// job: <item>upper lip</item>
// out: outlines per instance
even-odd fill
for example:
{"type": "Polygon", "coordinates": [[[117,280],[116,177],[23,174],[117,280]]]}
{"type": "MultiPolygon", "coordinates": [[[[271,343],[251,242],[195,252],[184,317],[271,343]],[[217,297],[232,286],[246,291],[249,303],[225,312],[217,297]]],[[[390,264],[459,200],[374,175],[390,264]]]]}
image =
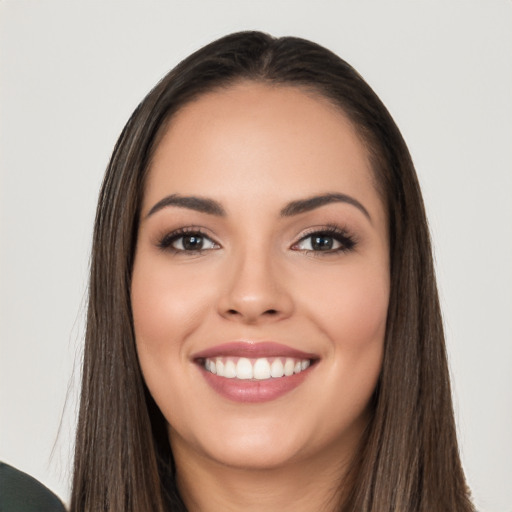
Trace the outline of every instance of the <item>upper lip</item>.
{"type": "Polygon", "coordinates": [[[244,342],[236,341],[217,345],[203,350],[192,355],[193,359],[203,359],[226,356],[253,358],[274,357],[288,357],[300,359],[318,359],[318,355],[312,353],[308,353],[279,343],[267,341],[263,342],[244,342]]]}

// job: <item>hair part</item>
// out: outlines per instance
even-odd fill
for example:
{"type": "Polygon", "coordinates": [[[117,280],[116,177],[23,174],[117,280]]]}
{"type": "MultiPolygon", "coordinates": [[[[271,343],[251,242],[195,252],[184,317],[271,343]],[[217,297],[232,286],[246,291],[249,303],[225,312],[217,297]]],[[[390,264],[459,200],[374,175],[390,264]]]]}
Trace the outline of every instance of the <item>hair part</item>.
{"type": "Polygon", "coordinates": [[[134,111],[115,146],[100,192],[94,231],[80,409],[75,452],[75,466],[71,507],[72,512],[93,510],[116,511],[186,511],[174,481],[174,464],[163,417],[144,384],[137,357],[130,300],[130,284],[144,184],[152,156],[174,113],[204,94],[245,80],[300,88],[329,100],[350,119],[365,145],[388,216],[390,243],[390,270],[391,286],[382,371],[373,399],[373,417],[366,430],[348,478],[341,483],[339,511],[384,512],[440,511],[461,512],[473,511],[459,457],[452,405],[446,352],[428,228],[420,188],[408,149],[390,114],[374,92],[351,66],[328,50],[312,42],[292,37],[275,38],[259,32],[243,32],[226,36],[196,51],[165,76],[134,111]]]}

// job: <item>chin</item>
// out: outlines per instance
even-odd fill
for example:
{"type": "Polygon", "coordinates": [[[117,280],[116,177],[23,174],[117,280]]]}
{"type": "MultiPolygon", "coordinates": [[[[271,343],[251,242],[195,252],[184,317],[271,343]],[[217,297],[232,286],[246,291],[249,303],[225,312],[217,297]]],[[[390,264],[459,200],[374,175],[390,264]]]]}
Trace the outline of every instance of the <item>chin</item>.
{"type": "Polygon", "coordinates": [[[343,420],[337,422],[337,429],[332,425],[322,425],[300,421],[301,416],[299,411],[286,421],[281,414],[278,418],[233,418],[228,422],[205,424],[205,428],[196,432],[193,439],[184,439],[175,432],[169,432],[174,451],[176,442],[195,447],[195,451],[208,460],[226,467],[244,470],[266,470],[284,468],[297,464],[319,462],[322,467],[322,459],[329,459],[335,451],[343,458],[351,458],[353,448],[357,445],[367,419],[363,416],[345,425],[343,420]]]}
{"type": "Polygon", "coordinates": [[[303,433],[290,431],[288,423],[281,418],[276,421],[270,421],[262,419],[257,420],[244,418],[237,421],[232,420],[223,424],[208,423],[190,439],[186,434],[183,436],[169,428],[169,435],[173,451],[183,448],[183,444],[195,447],[195,451],[208,459],[224,466],[243,469],[269,469],[287,465],[297,459],[307,441],[304,432],[308,429],[303,429],[303,433]]]}
{"type": "Polygon", "coordinates": [[[222,446],[220,450],[217,448],[212,449],[209,454],[210,458],[222,465],[243,470],[269,470],[287,466],[297,460],[299,449],[291,443],[284,444],[276,440],[263,441],[260,436],[248,436],[243,436],[235,442],[228,443],[226,446],[222,446]]]}

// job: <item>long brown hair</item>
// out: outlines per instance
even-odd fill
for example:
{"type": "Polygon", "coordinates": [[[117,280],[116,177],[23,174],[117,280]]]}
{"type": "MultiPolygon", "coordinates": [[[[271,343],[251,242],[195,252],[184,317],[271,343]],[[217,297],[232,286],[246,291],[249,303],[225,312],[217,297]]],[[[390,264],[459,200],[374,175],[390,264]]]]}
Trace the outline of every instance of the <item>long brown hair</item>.
{"type": "Polygon", "coordinates": [[[424,207],[413,163],[401,134],[382,102],[354,69],[336,55],[313,42],[291,37],[275,38],[259,32],[242,32],[221,38],[190,55],[158,83],[133,113],[116,144],[100,193],[94,232],[80,410],[76,442],[71,511],[186,511],[175,484],[173,459],[166,433],[165,420],[145,388],[136,353],[130,299],[130,283],[143,187],[151,157],[167,122],[177,110],[204,93],[244,80],[299,87],[327,98],[351,119],[371,158],[376,183],[387,208],[390,235],[391,287],[383,365],[374,398],[373,416],[365,435],[338,510],[368,512],[473,511],[458,452],[442,323],[424,207]]]}

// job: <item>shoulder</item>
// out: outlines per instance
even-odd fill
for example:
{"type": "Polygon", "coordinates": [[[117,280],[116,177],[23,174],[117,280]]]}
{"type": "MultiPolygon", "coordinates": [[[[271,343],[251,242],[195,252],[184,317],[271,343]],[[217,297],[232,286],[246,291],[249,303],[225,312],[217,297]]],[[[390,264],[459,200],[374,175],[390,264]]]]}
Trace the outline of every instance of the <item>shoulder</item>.
{"type": "Polygon", "coordinates": [[[42,484],[32,477],[4,463],[0,462],[0,512],[65,512],[65,509],[58,497],[42,484]]]}

